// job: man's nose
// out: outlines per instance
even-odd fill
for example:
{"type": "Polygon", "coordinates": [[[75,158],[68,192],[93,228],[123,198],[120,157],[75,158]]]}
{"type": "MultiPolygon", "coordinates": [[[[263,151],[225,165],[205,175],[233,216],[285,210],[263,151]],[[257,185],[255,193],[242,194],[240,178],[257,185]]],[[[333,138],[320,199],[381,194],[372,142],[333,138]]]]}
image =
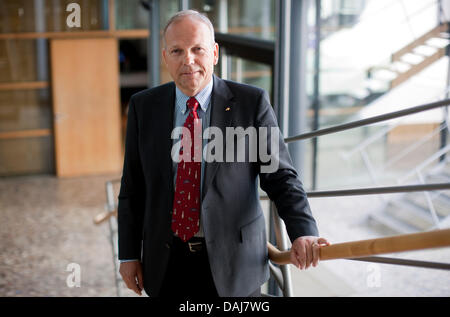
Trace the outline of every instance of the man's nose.
{"type": "Polygon", "coordinates": [[[187,65],[193,64],[194,62],[194,55],[192,53],[188,52],[185,55],[184,59],[184,63],[187,65]]]}

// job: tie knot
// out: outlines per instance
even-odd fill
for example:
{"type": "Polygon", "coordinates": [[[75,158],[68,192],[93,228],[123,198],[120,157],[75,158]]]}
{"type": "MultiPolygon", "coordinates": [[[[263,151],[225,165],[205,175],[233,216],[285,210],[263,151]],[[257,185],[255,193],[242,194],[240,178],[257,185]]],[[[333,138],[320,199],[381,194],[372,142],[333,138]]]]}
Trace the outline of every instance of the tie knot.
{"type": "Polygon", "coordinates": [[[195,118],[197,119],[198,118],[197,111],[199,104],[195,97],[190,97],[187,102],[187,105],[192,112],[194,117],[195,118]]]}

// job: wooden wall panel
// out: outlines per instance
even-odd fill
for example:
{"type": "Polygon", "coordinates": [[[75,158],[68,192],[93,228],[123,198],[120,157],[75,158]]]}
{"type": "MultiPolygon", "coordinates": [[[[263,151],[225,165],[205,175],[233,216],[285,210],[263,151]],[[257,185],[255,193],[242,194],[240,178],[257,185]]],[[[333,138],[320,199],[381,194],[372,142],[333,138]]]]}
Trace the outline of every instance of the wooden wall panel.
{"type": "Polygon", "coordinates": [[[83,175],[119,172],[122,164],[122,154],[120,120],[119,80],[118,49],[116,39],[53,39],[50,43],[53,104],[56,170],[57,176],[78,176],[83,175]]]}

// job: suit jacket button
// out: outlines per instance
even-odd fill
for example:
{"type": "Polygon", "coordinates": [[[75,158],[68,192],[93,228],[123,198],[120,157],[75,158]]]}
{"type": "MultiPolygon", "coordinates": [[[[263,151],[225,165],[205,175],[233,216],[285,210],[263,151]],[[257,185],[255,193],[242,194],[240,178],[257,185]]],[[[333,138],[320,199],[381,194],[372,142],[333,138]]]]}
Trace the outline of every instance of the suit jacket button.
{"type": "Polygon", "coordinates": [[[165,247],[168,249],[170,249],[170,245],[167,243],[166,242],[165,247]]]}

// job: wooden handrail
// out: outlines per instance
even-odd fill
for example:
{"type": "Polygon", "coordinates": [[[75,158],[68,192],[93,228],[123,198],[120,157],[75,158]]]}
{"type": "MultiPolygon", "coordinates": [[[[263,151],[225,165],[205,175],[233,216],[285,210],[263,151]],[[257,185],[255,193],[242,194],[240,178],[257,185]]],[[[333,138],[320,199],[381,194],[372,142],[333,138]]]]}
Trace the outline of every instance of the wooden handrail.
{"type": "Polygon", "coordinates": [[[113,210],[115,211],[107,211],[97,214],[94,218],[94,224],[98,225],[109,219],[109,218],[113,216],[117,217],[117,210],[113,210]]]}
{"type": "MultiPolygon", "coordinates": [[[[373,239],[334,244],[320,247],[320,260],[345,259],[363,257],[373,255],[408,251],[442,247],[446,247],[450,246],[450,229],[444,229],[426,232],[400,235],[373,239]]],[[[290,251],[281,251],[268,242],[269,259],[274,263],[282,265],[286,264],[290,264],[290,251]]]]}
{"type": "MultiPolygon", "coordinates": [[[[434,248],[445,247],[450,247],[450,229],[443,229],[433,231],[401,235],[372,239],[333,244],[326,246],[321,246],[319,250],[320,261],[326,260],[355,258],[381,254],[401,252],[434,248]]],[[[269,259],[274,263],[281,265],[290,264],[290,251],[281,251],[267,241],[269,259]]],[[[97,226],[113,216],[117,217],[117,210],[106,211],[99,214],[94,218],[94,222],[97,226]]]]}

